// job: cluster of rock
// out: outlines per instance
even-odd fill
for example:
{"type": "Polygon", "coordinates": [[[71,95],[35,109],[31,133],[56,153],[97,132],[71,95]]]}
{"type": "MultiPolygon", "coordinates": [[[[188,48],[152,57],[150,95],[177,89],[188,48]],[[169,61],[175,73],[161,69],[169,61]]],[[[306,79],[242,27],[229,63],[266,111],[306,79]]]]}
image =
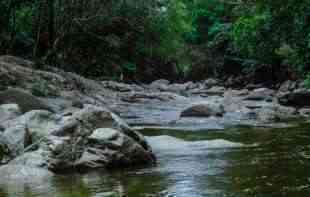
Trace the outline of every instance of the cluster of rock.
{"type": "MultiPolygon", "coordinates": [[[[286,81],[277,89],[272,89],[261,87],[258,85],[250,85],[243,89],[232,89],[229,87],[225,87],[223,83],[215,79],[209,79],[199,83],[194,83],[190,82],[185,84],[171,84],[164,80],[155,81],[149,87],[162,92],[175,92],[179,94],[183,92],[187,92],[185,96],[189,98],[198,97],[203,98],[198,102],[194,102],[187,105],[188,106],[181,111],[180,116],[182,118],[191,117],[206,117],[204,118],[215,117],[221,118],[226,116],[232,118],[237,117],[245,120],[254,120],[258,123],[268,123],[302,117],[310,117],[310,90],[303,87],[303,83],[301,82],[286,81]]],[[[239,124],[243,124],[242,120],[239,124]]]]}
{"type": "MultiPolygon", "coordinates": [[[[37,106],[32,102],[25,108],[25,103],[21,103],[20,107],[18,102],[11,104],[4,104],[0,105],[0,162],[5,165],[0,168],[0,174],[19,173],[19,170],[27,168],[30,172],[37,169],[44,169],[54,172],[59,172],[71,170],[84,170],[102,168],[126,167],[143,164],[151,164],[155,162],[155,157],[151,149],[142,135],[132,129],[119,117],[105,108],[91,105],[86,105],[81,109],[73,106],[60,113],[55,113],[50,110],[45,110],[49,108],[37,109],[45,105],[39,102],[37,106]]],[[[10,93],[17,93],[33,99],[40,99],[20,90],[14,89],[10,93]]]]}
{"type": "Polygon", "coordinates": [[[71,169],[82,169],[121,166],[127,166],[154,162],[155,158],[150,148],[144,138],[125,123],[119,117],[130,123],[134,120],[139,121],[133,123],[147,124],[146,120],[154,119],[151,123],[162,124],[161,121],[178,123],[194,117],[207,119],[213,117],[212,121],[229,120],[227,121],[245,120],[239,124],[253,120],[260,123],[266,123],[293,118],[310,116],[310,91],[304,88],[301,83],[289,81],[284,83],[277,89],[270,89],[254,85],[249,85],[243,89],[232,89],[219,80],[209,79],[200,82],[172,83],[166,80],[159,80],[149,84],[130,84],[108,81],[93,81],[74,74],[47,67],[47,71],[37,70],[32,62],[9,56],[2,56],[0,62],[0,162],[9,164],[1,168],[2,169],[14,166],[34,166],[56,172],[71,169]],[[10,86],[20,88],[31,93],[27,93],[18,89],[6,88],[10,86]],[[33,93],[39,93],[41,97],[34,97],[33,93]]]}

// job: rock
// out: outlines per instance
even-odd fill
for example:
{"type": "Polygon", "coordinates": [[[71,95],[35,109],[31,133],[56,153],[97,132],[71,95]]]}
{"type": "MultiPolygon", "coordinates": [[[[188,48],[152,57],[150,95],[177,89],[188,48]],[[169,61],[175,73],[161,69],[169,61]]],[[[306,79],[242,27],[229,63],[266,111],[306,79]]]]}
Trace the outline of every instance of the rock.
{"type": "Polygon", "coordinates": [[[206,103],[208,104],[198,104],[190,107],[181,112],[181,117],[202,117],[219,116],[223,116],[224,112],[224,108],[223,105],[219,104],[212,104],[206,103]]]}
{"type": "Polygon", "coordinates": [[[298,112],[301,116],[306,117],[310,117],[310,108],[301,108],[298,112]]]}
{"type": "Polygon", "coordinates": [[[209,89],[204,92],[205,93],[208,95],[213,96],[223,96],[226,90],[225,87],[219,86],[215,86],[209,89]]]}
{"type": "Polygon", "coordinates": [[[271,107],[267,108],[268,107],[264,108],[260,108],[262,109],[253,110],[256,112],[257,116],[256,118],[261,122],[266,123],[274,122],[275,121],[279,120],[276,113],[275,109],[271,107]]]}
{"type": "Polygon", "coordinates": [[[124,92],[138,91],[142,91],[143,89],[142,87],[135,85],[131,85],[117,82],[111,81],[103,81],[102,83],[104,88],[110,89],[115,91],[124,92]]]}
{"type": "Polygon", "coordinates": [[[2,134],[0,144],[0,146],[8,148],[8,155],[5,155],[10,158],[14,158],[24,153],[25,148],[35,144],[46,137],[53,132],[53,131],[58,124],[58,119],[56,115],[51,113],[47,111],[36,111],[32,111],[25,114],[16,118],[2,123],[2,127],[5,129],[2,134]]]}
{"type": "Polygon", "coordinates": [[[13,88],[10,88],[10,89],[0,92],[0,104],[11,104],[13,103],[18,105],[20,109],[23,113],[33,110],[45,110],[53,112],[53,109],[52,109],[38,98],[22,90],[13,88]]]}
{"type": "Polygon", "coordinates": [[[27,182],[27,180],[32,182],[35,181],[43,181],[47,178],[53,176],[53,175],[47,168],[46,158],[45,157],[46,153],[41,150],[37,150],[39,151],[35,151],[23,154],[23,155],[13,160],[9,163],[0,167],[0,173],[1,175],[0,184],[5,184],[9,182],[13,182],[14,184],[23,182],[27,182]]]}
{"type": "Polygon", "coordinates": [[[4,104],[6,105],[1,105],[0,108],[0,123],[5,121],[13,119],[21,115],[22,114],[20,110],[18,105],[16,104],[4,104]]]}
{"type": "Polygon", "coordinates": [[[264,87],[263,84],[248,84],[248,86],[247,84],[245,88],[249,90],[259,89],[264,87]]]}
{"type": "Polygon", "coordinates": [[[208,79],[204,81],[203,82],[203,86],[206,88],[211,88],[211,87],[219,85],[219,84],[218,80],[211,78],[209,79],[208,79]]]}
{"type": "Polygon", "coordinates": [[[129,94],[122,97],[122,101],[133,103],[151,101],[149,100],[154,100],[166,102],[179,99],[181,100],[186,98],[173,93],[167,92],[150,93],[140,92],[134,92],[136,93],[129,94]]]}
{"type": "Polygon", "coordinates": [[[261,101],[265,100],[263,101],[272,101],[272,99],[275,93],[275,91],[267,88],[258,88],[260,89],[256,89],[250,92],[248,96],[245,97],[245,100],[261,101]]]}
{"type": "Polygon", "coordinates": [[[29,168],[46,168],[53,172],[61,172],[70,169],[72,170],[77,169],[83,170],[97,168],[110,167],[131,166],[137,164],[150,164],[155,162],[155,158],[149,145],[141,134],[133,130],[123,121],[116,115],[106,109],[94,106],[88,105],[83,110],[73,111],[71,115],[60,117],[47,111],[31,111],[17,118],[4,123],[5,131],[1,134],[0,147],[1,152],[4,152],[6,147],[11,161],[8,164],[8,170],[15,169],[19,165],[19,161],[26,162],[26,167],[31,159],[27,157],[38,157],[39,164],[34,166],[29,164],[29,168]],[[26,154],[25,151],[31,151],[26,154]]]}
{"type": "Polygon", "coordinates": [[[234,96],[245,96],[249,94],[249,90],[245,89],[240,89],[242,90],[231,90],[231,95],[234,96]]]}
{"type": "Polygon", "coordinates": [[[150,85],[150,86],[165,85],[169,85],[170,83],[171,82],[165,79],[159,79],[155,81],[153,81],[150,85]]]}
{"type": "Polygon", "coordinates": [[[167,89],[167,87],[170,83],[171,82],[165,79],[161,79],[159,80],[153,81],[150,85],[151,88],[158,89],[167,89]]]}
{"type": "Polygon", "coordinates": [[[283,83],[281,85],[279,89],[280,92],[286,92],[294,90],[297,86],[298,84],[296,82],[289,80],[288,80],[283,83]]]}
{"type": "Polygon", "coordinates": [[[109,128],[102,128],[94,131],[92,135],[88,139],[87,147],[80,158],[75,164],[77,168],[97,168],[108,167],[127,166],[131,166],[138,163],[148,163],[152,159],[147,151],[141,146],[134,142],[134,140],[120,132],[116,130],[109,128]]]}
{"type": "Polygon", "coordinates": [[[308,90],[303,89],[299,89],[293,92],[289,92],[278,95],[279,104],[280,102],[282,105],[300,107],[305,107],[310,106],[310,91],[308,90]]]}
{"type": "Polygon", "coordinates": [[[263,108],[259,109],[256,110],[257,116],[259,121],[261,121],[265,123],[268,123],[281,120],[285,120],[296,117],[297,113],[297,111],[295,108],[291,107],[287,107],[279,105],[275,105],[273,106],[267,106],[263,108]]]}
{"type": "Polygon", "coordinates": [[[55,172],[78,168],[82,170],[88,169],[108,167],[130,166],[136,164],[146,164],[155,162],[155,158],[149,146],[143,136],[137,132],[133,130],[117,116],[105,109],[92,106],[89,106],[84,109],[75,113],[70,117],[65,119],[59,128],[53,132],[53,135],[48,138],[43,147],[48,147],[49,153],[49,169],[55,172]]]}
{"type": "Polygon", "coordinates": [[[278,105],[277,104],[276,111],[277,117],[281,120],[285,120],[293,118],[296,118],[298,114],[298,113],[297,109],[293,107],[289,107],[278,105]]]}

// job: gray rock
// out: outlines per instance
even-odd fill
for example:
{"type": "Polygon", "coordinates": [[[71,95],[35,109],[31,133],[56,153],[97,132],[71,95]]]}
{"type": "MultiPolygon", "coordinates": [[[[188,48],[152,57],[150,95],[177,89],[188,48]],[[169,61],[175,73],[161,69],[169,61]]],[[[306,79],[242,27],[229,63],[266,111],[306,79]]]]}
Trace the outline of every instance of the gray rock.
{"type": "Polygon", "coordinates": [[[256,89],[250,92],[249,95],[245,97],[245,100],[249,100],[260,101],[265,100],[263,101],[268,101],[272,100],[273,97],[275,93],[275,91],[267,88],[258,88],[260,89],[256,89]]]}
{"type": "Polygon", "coordinates": [[[46,152],[45,154],[42,150],[37,150],[39,151],[35,151],[27,153],[26,153],[17,158],[13,160],[9,163],[0,167],[0,173],[1,175],[0,184],[7,184],[8,182],[12,182],[15,184],[23,182],[26,182],[30,180],[31,182],[36,181],[43,181],[47,178],[53,176],[53,172],[52,174],[47,168],[47,165],[45,157],[46,152]]]}
{"type": "Polygon", "coordinates": [[[133,139],[116,130],[109,128],[102,128],[94,131],[92,135],[88,139],[87,147],[78,161],[76,161],[75,166],[79,168],[96,168],[109,167],[126,166],[130,166],[139,163],[146,163],[150,161],[150,156],[149,152],[144,149],[141,145],[135,143],[133,139]]]}
{"type": "Polygon", "coordinates": [[[208,79],[203,82],[203,86],[206,88],[210,88],[214,86],[217,86],[219,84],[218,80],[211,78],[209,79],[208,79]]]}
{"type": "Polygon", "coordinates": [[[219,86],[215,86],[205,91],[206,94],[212,96],[223,96],[226,90],[225,87],[219,86]]]}
{"type": "Polygon", "coordinates": [[[5,121],[13,119],[21,115],[22,114],[20,110],[18,105],[16,104],[7,104],[3,105],[0,105],[0,123],[5,121]]]}
{"type": "Polygon", "coordinates": [[[150,84],[150,88],[164,91],[168,89],[168,85],[170,84],[170,81],[163,79],[159,79],[161,80],[157,80],[153,82],[150,84]]]}
{"type": "MultiPolygon", "coordinates": [[[[8,150],[6,157],[12,159],[24,153],[25,149],[38,142],[46,137],[52,133],[55,128],[58,124],[58,117],[54,114],[47,111],[41,111],[32,111],[25,114],[17,118],[4,122],[2,126],[5,129],[2,134],[0,142],[0,146],[4,147],[8,150]]],[[[38,148],[38,144],[37,146],[32,148],[38,148]]]]}
{"type": "Polygon", "coordinates": [[[310,91],[308,90],[303,89],[299,89],[293,92],[289,92],[280,94],[278,96],[279,103],[283,104],[282,105],[300,107],[305,107],[310,106],[310,91]]]}
{"type": "Polygon", "coordinates": [[[202,117],[219,116],[223,116],[224,112],[225,114],[224,108],[222,104],[216,104],[207,103],[203,104],[200,104],[194,105],[188,108],[181,112],[181,117],[202,117]]]}
{"type": "Polygon", "coordinates": [[[288,80],[283,83],[281,85],[279,89],[280,92],[286,92],[294,90],[297,86],[298,84],[296,82],[289,80],[288,80]]]}
{"type": "Polygon", "coordinates": [[[52,112],[53,112],[53,109],[51,108],[39,99],[31,94],[19,89],[11,88],[10,89],[0,92],[0,104],[17,104],[22,112],[24,113],[33,110],[46,110],[52,112]]]}
{"type": "Polygon", "coordinates": [[[86,108],[75,113],[71,117],[65,118],[60,127],[54,131],[52,136],[49,136],[45,142],[41,144],[42,148],[49,150],[49,157],[48,161],[49,169],[56,172],[71,169],[82,169],[80,170],[115,166],[124,166],[138,164],[145,164],[155,162],[155,158],[151,150],[143,136],[137,132],[133,130],[117,116],[105,109],[92,106],[87,106],[86,108]]]}
{"type": "Polygon", "coordinates": [[[306,117],[310,117],[310,108],[303,108],[298,111],[298,112],[301,116],[306,117]]]}
{"type": "Polygon", "coordinates": [[[256,112],[258,116],[258,120],[264,123],[268,123],[281,120],[286,120],[291,118],[295,118],[297,114],[297,110],[295,108],[291,107],[287,107],[279,105],[274,105],[272,106],[267,106],[260,109],[257,109],[256,112]]]}

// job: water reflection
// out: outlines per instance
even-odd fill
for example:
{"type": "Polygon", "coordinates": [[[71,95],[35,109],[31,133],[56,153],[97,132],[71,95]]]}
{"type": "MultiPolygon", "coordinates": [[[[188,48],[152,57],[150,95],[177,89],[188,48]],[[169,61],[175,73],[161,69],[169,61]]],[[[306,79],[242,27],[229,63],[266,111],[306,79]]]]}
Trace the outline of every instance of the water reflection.
{"type": "Polygon", "coordinates": [[[147,130],[144,134],[149,135],[148,139],[158,157],[159,162],[157,166],[137,169],[128,169],[120,171],[97,171],[92,173],[54,176],[43,179],[32,178],[16,181],[0,181],[0,197],[36,197],[40,196],[51,197],[93,197],[126,195],[130,197],[168,196],[185,197],[246,197],[250,196],[267,197],[308,197],[310,193],[310,135],[308,131],[309,125],[302,125],[296,128],[282,129],[267,129],[233,128],[222,131],[203,131],[197,132],[185,131],[147,130]]]}

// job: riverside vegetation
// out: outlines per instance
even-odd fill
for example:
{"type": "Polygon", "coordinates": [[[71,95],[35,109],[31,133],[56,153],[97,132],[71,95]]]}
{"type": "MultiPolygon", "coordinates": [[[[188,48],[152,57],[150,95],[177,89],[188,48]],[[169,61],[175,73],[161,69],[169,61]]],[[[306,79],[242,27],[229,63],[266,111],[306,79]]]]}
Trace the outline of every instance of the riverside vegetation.
{"type": "Polygon", "coordinates": [[[306,0],[259,1],[233,0],[229,1],[211,0],[120,0],[113,1],[99,0],[56,1],[52,0],[1,0],[0,5],[0,102],[0,197],[38,197],[42,196],[63,197],[127,196],[132,197],[215,197],[219,196],[240,197],[259,196],[308,197],[310,193],[310,175],[308,171],[310,164],[309,120],[310,114],[309,41],[310,3],[306,0]]]}

